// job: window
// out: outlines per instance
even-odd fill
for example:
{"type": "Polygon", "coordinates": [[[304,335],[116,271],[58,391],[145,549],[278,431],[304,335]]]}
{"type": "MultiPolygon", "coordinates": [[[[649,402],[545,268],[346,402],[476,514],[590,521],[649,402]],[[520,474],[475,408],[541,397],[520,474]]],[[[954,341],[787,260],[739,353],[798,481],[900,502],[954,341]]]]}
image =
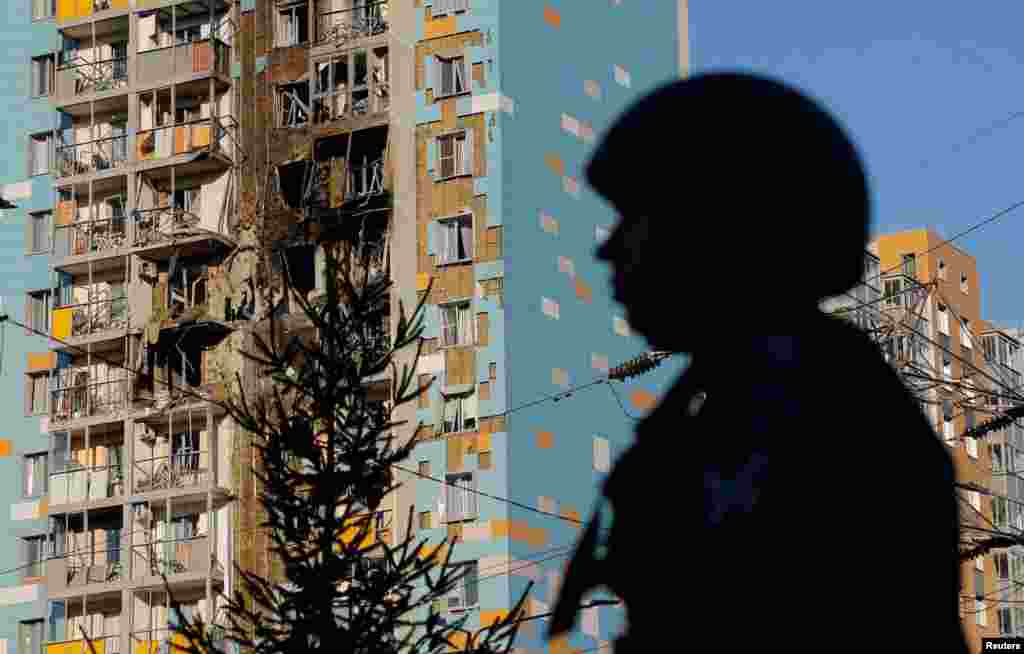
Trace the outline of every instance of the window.
{"type": "Polygon", "coordinates": [[[948,399],[944,399],[942,402],[943,434],[944,439],[948,445],[953,445],[955,441],[955,437],[953,431],[952,401],[948,399]]]}
{"type": "Polygon", "coordinates": [[[998,609],[998,618],[1000,635],[1009,635],[1013,633],[1011,617],[1011,611],[1010,607],[1003,607],[998,609]]]}
{"type": "Polygon", "coordinates": [[[473,238],[472,219],[469,215],[438,221],[440,240],[440,264],[446,264],[466,261],[473,259],[473,238]]]}
{"type": "Polygon", "coordinates": [[[24,571],[24,577],[28,578],[43,577],[43,564],[45,556],[45,536],[35,536],[23,539],[25,548],[25,561],[26,567],[24,571]]]}
{"type": "Polygon", "coordinates": [[[309,85],[305,82],[284,84],[278,86],[277,95],[277,108],[280,127],[294,127],[307,124],[309,120],[310,109],[309,104],[309,85]]]}
{"type": "Polygon", "coordinates": [[[52,132],[46,132],[31,135],[28,151],[28,164],[29,176],[45,175],[50,173],[51,167],[51,150],[53,143],[52,132]]]}
{"type": "Polygon", "coordinates": [[[438,137],[437,141],[439,160],[439,179],[471,174],[471,141],[470,132],[467,130],[459,133],[438,137]]]}
{"type": "Polygon", "coordinates": [[[977,439],[969,436],[964,439],[968,455],[976,460],[978,457],[978,448],[977,439]]]}
{"type": "Polygon", "coordinates": [[[201,36],[200,26],[198,25],[192,26],[175,30],[175,43],[178,45],[200,40],[201,36]]]}
{"type": "Polygon", "coordinates": [[[476,606],[478,602],[478,565],[476,561],[459,565],[457,574],[458,580],[447,598],[448,610],[461,612],[476,606]]]}
{"type": "Polygon", "coordinates": [[[461,302],[463,303],[445,305],[440,307],[442,331],[442,346],[470,345],[475,341],[473,332],[475,326],[473,321],[469,302],[461,302]]]}
{"type": "MultiPolygon", "coordinates": [[[[974,559],[975,563],[975,567],[976,571],[980,572],[984,572],[984,556],[979,556],[974,559]]],[[[983,588],[983,576],[981,585],[976,584],[976,589],[983,588]]],[[[983,592],[978,593],[983,595],[983,592]]]]}
{"type": "Polygon", "coordinates": [[[968,277],[966,273],[961,273],[960,280],[960,286],[961,292],[966,294],[969,290],[968,285],[968,277]]]}
{"type": "Polygon", "coordinates": [[[993,555],[994,563],[997,575],[1000,580],[1009,580],[1009,559],[1006,552],[998,552],[993,555]]]}
{"type": "Polygon", "coordinates": [[[32,20],[36,21],[41,20],[45,20],[53,18],[56,14],[56,4],[57,0],[32,0],[32,20]]]}
{"type": "Polygon", "coordinates": [[[55,57],[52,53],[32,58],[31,85],[31,95],[34,97],[41,97],[50,95],[54,86],[55,66],[55,57]]]}
{"type": "Polygon", "coordinates": [[[987,626],[986,609],[985,601],[979,599],[975,599],[976,622],[978,626],[987,626]]]}
{"type": "Polygon", "coordinates": [[[305,43],[308,39],[308,2],[299,2],[283,8],[279,12],[278,46],[285,47],[305,43]]]}
{"type": "Polygon", "coordinates": [[[27,217],[28,225],[28,229],[26,235],[26,253],[32,254],[45,253],[49,252],[50,248],[50,230],[52,213],[48,211],[29,213],[27,217]]]}
{"type": "Polygon", "coordinates": [[[971,349],[971,337],[969,321],[966,317],[961,320],[960,331],[960,337],[962,348],[971,349]]]}
{"type": "Polygon", "coordinates": [[[43,650],[43,638],[44,620],[34,620],[18,623],[18,637],[17,654],[42,654],[43,650]]]}
{"type": "Polygon", "coordinates": [[[938,270],[937,275],[940,280],[946,280],[947,278],[946,269],[946,265],[943,259],[939,259],[938,264],[938,270]]]}
{"type": "Polygon", "coordinates": [[[45,415],[48,411],[48,374],[31,374],[26,376],[27,381],[25,391],[27,395],[26,400],[26,415],[45,415]]]}
{"type": "Polygon", "coordinates": [[[883,291],[885,300],[884,301],[884,305],[889,306],[896,307],[901,305],[901,279],[888,279],[884,281],[883,291]]]}
{"type": "Polygon", "coordinates": [[[419,513],[419,529],[431,529],[431,511],[424,511],[419,513]]]}
{"type": "Polygon", "coordinates": [[[26,317],[30,328],[46,333],[49,333],[49,308],[51,291],[47,290],[29,292],[26,297],[28,305],[26,309],[26,317]]]}
{"type": "Polygon", "coordinates": [[[477,399],[475,391],[464,395],[444,397],[442,433],[452,433],[475,430],[477,425],[477,399]]]}
{"type": "Polygon", "coordinates": [[[418,470],[419,474],[425,477],[430,477],[431,466],[429,461],[420,461],[418,465],[418,470]]]}
{"type": "Polygon", "coordinates": [[[916,278],[916,258],[915,254],[904,254],[902,257],[902,272],[909,277],[916,278]]]}
{"type": "Polygon", "coordinates": [[[981,512],[981,497],[979,491],[968,491],[969,500],[972,507],[979,513],[981,512]]]}
{"type": "Polygon", "coordinates": [[[452,14],[456,12],[467,11],[469,8],[469,0],[435,0],[431,10],[432,12],[432,17],[438,17],[452,14]]]}
{"type": "Polygon", "coordinates": [[[446,474],[446,518],[448,522],[453,522],[476,519],[477,515],[477,498],[475,482],[472,473],[446,474]]]}
{"type": "Polygon", "coordinates": [[[992,498],[992,509],[993,521],[996,526],[1000,528],[1004,528],[1008,526],[1009,522],[1009,515],[1007,501],[1004,497],[994,496],[992,498]]]}
{"type": "Polygon", "coordinates": [[[1004,470],[1003,447],[1001,444],[991,444],[989,447],[993,473],[1002,473],[1004,470]]]}
{"type": "Polygon", "coordinates": [[[938,331],[942,334],[949,335],[949,315],[946,307],[940,304],[937,309],[938,311],[938,331]]]}
{"type": "Polygon", "coordinates": [[[33,497],[41,495],[45,493],[47,489],[47,453],[25,455],[23,462],[23,492],[25,497],[33,497]]]}
{"type": "Polygon", "coordinates": [[[444,58],[437,57],[439,87],[435,89],[435,97],[444,97],[464,93],[467,89],[466,84],[465,61],[464,57],[444,58]]]}

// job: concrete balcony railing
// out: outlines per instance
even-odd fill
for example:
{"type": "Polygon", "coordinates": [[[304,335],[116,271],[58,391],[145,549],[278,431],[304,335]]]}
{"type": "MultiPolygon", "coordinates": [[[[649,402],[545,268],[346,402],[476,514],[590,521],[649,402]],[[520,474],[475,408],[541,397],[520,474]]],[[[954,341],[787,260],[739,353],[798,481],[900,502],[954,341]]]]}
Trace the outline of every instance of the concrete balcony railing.
{"type": "Polygon", "coordinates": [[[128,408],[130,381],[126,378],[116,380],[77,384],[73,386],[51,390],[50,426],[61,425],[78,420],[96,417],[115,416],[128,408]]]}
{"type": "Polygon", "coordinates": [[[218,39],[206,39],[160,48],[147,50],[137,53],[138,79],[155,82],[201,74],[219,74],[227,77],[231,75],[230,47],[218,39]]]}
{"type": "Polygon", "coordinates": [[[57,146],[55,177],[68,177],[102,171],[122,168],[128,161],[128,139],[126,135],[118,135],[87,142],[57,146]]]}
{"type": "Polygon", "coordinates": [[[389,14],[389,0],[385,0],[350,9],[324,12],[317,14],[316,31],[316,42],[332,41],[340,46],[355,40],[387,33],[389,29],[388,12],[389,14]]]}
{"type": "Polygon", "coordinates": [[[49,476],[49,504],[53,506],[119,497],[124,494],[123,468],[119,465],[106,465],[102,466],[78,466],[54,473],[49,476]]]}
{"type": "Polygon", "coordinates": [[[133,487],[135,494],[174,488],[201,487],[209,483],[211,479],[209,451],[185,451],[169,456],[155,457],[137,460],[133,465],[133,487]]]}
{"type": "MultiPolygon", "coordinates": [[[[132,546],[132,579],[138,579],[154,576],[188,573],[205,573],[211,570],[212,563],[209,538],[203,535],[186,538],[157,540],[132,546]]],[[[219,564],[213,564],[213,570],[217,572],[220,568],[219,564]]]]}
{"type": "Polygon", "coordinates": [[[59,225],[55,227],[54,257],[59,258],[116,250],[126,246],[128,242],[127,222],[123,215],[105,219],[86,221],[80,221],[65,225],[59,225]]]}
{"type": "Polygon", "coordinates": [[[81,57],[77,57],[66,64],[59,67],[56,72],[56,94],[59,100],[65,102],[81,96],[124,88],[128,87],[128,57],[121,57],[98,61],[85,61],[81,57]]]}

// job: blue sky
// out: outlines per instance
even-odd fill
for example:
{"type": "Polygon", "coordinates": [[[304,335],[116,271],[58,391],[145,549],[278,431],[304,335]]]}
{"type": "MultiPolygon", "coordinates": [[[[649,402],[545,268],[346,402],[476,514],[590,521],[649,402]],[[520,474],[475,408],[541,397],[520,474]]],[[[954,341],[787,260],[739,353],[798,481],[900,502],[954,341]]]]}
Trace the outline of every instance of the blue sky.
{"type": "MultiPolygon", "coordinates": [[[[860,148],[872,177],[875,212],[873,230],[882,233],[933,224],[946,238],[1024,198],[1024,115],[987,134],[985,129],[1024,109],[1024,38],[1024,4],[981,0],[973,3],[863,0],[859,2],[712,0],[690,0],[691,61],[693,72],[738,68],[774,75],[813,94],[841,118],[860,148]]],[[[977,258],[983,289],[983,317],[1011,327],[1024,323],[1024,305],[1020,298],[1024,207],[956,242],[977,258]]],[[[830,217],[822,214],[823,229],[830,217]]]]}

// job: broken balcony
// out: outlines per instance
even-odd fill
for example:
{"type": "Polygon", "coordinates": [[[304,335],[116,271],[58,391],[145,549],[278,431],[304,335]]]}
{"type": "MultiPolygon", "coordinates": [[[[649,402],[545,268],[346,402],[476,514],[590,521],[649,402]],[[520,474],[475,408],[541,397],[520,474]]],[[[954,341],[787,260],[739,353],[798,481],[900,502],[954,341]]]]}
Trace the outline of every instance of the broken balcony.
{"type": "Polygon", "coordinates": [[[132,509],[131,548],[131,579],[136,580],[187,573],[222,574],[223,569],[212,554],[210,535],[214,514],[203,511],[204,501],[184,502],[176,501],[169,513],[164,502],[143,503],[137,504],[132,509]]]}
{"type": "Polygon", "coordinates": [[[104,364],[80,365],[55,369],[52,379],[50,418],[50,428],[73,424],[82,421],[108,422],[117,419],[127,412],[129,405],[128,401],[131,382],[125,369],[104,364]]]}
{"type": "Polygon", "coordinates": [[[95,181],[91,184],[81,183],[59,189],[54,222],[54,256],[58,259],[83,256],[101,252],[112,252],[127,246],[127,238],[125,212],[125,200],[127,196],[127,180],[122,176],[95,181]]]}
{"type": "Polygon", "coordinates": [[[122,552],[122,509],[118,506],[108,508],[55,515],[50,517],[50,537],[54,557],[47,569],[48,591],[52,594],[59,594],[76,588],[96,584],[106,585],[123,579],[122,552]]]}
{"type": "MultiPolygon", "coordinates": [[[[382,46],[368,49],[358,49],[339,55],[334,55],[314,63],[315,77],[313,81],[312,102],[308,109],[317,125],[339,120],[356,118],[387,112],[390,107],[390,60],[388,47],[382,46]]],[[[295,105],[301,106],[307,99],[304,94],[306,83],[300,83],[302,87],[296,97],[300,102],[284,102],[280,104],[282,120],[287,121],[293,119],[287,112],[295,105]]],[[[282,86],[284,92],[295,91],[282,86]]]]}
{"type": "Polygon", "coordinates": [[[128,122],[129,104],[126,96],[118,96],[92,102],[83,102],[66,106],[61,112],[61,128],[56,133],[55,172],[56,177],[71,177],[120,169],[128,163],[129,156],[128,139],[128,122]]]}
{"type": "Polygon", "coordinates": [[[318,43],[328,41],[337,47],[343,46],[360,39],[372,37],[387,33],[389,29],[389,1],[369,2],[365,0],[317,0],[316,41],[318,43]]]}
{"type": "Polygon", "coordinates": [[[97,171],[117,169],[123,167],[127,162],[127,136],[121,126],[112,136],[95,139],[90,141],[65,144],[59,138],[56,152],[57,166],[57,177],[65,177],[91,173],[97,171]]]}
{"type": "Polygon", "coordinates": [[[49,502],[51,506],[97,501],[122,496],[125,490],[124,443],[122,423],[111,423],[86,430],[78,429],[68,432],[55,432],[52,442],[51,459],[52,471],[49,477],[49,502]]]}
{"type": "Polygon", "coordinates": [[[137,159],[141,162],[159,160],[181,155],[196,154],[202,152],[218,152],[230,157],[233,150],[232,143],[235,124],[231,118],[202,118],[178,124],[173,124],[140,131],[136,136],[137,159]]]}
{"type": "Polygon", "coordinates": [[[56,93],[58,105],[85,99],[90,96],[127,88],[129,81],[128,46],[129,38],[129,16],[89,23],[63,30],[61,35],[63,43],[56,70],[56,93]]]}
{"type": "MultiPolygon", "coordinates": [[[[122,616],[121,607],[121,592],[116,587],[98,595],[89,594],[86,598],[80,595],[63,599],[50,599],[48,603],[44,654],[118,654],[120,650],[122,616]]],[[[48,584],[48,593],[54,592],[48,584]]]]}

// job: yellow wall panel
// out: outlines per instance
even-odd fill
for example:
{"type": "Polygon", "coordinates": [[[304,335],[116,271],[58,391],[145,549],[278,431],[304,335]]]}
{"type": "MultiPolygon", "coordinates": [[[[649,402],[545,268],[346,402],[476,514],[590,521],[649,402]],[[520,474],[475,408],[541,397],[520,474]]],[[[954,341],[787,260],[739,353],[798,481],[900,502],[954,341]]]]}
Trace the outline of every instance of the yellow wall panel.
{"type": "Polygon", "coordinates": [[[92,15],[93,11],[93,0],[78,0],[77,7],[77,17],[84,17],[92,15]]]}
{"type": "Polygon", "coordinates": [[[77,15],[78,9],[78,0],[57,0],[57,21],[62,22],[74,19],[77,15]]]}
{"type": "Polygon", "coordinates": [[[424,39],[431,39],[454,34],[456,31],[456,18],[453,14],[442,18],[425,20],[424,35],[424,39]]]}
{"type": "Polygon", "coordinates": [[[72,317],[72,309],[67,308],[65,309],[57,309],[52,312],[51,327],[51,336],[56,339],[65,339],[69,337],[71,333],[72,317]]]}
{"type": "Polygon", "coordinates": [[[33,372],[53,369],[56,365],[57,352],[42,352],[38,353],[30,352],[27,355],[27,372],[33,372]]]}

